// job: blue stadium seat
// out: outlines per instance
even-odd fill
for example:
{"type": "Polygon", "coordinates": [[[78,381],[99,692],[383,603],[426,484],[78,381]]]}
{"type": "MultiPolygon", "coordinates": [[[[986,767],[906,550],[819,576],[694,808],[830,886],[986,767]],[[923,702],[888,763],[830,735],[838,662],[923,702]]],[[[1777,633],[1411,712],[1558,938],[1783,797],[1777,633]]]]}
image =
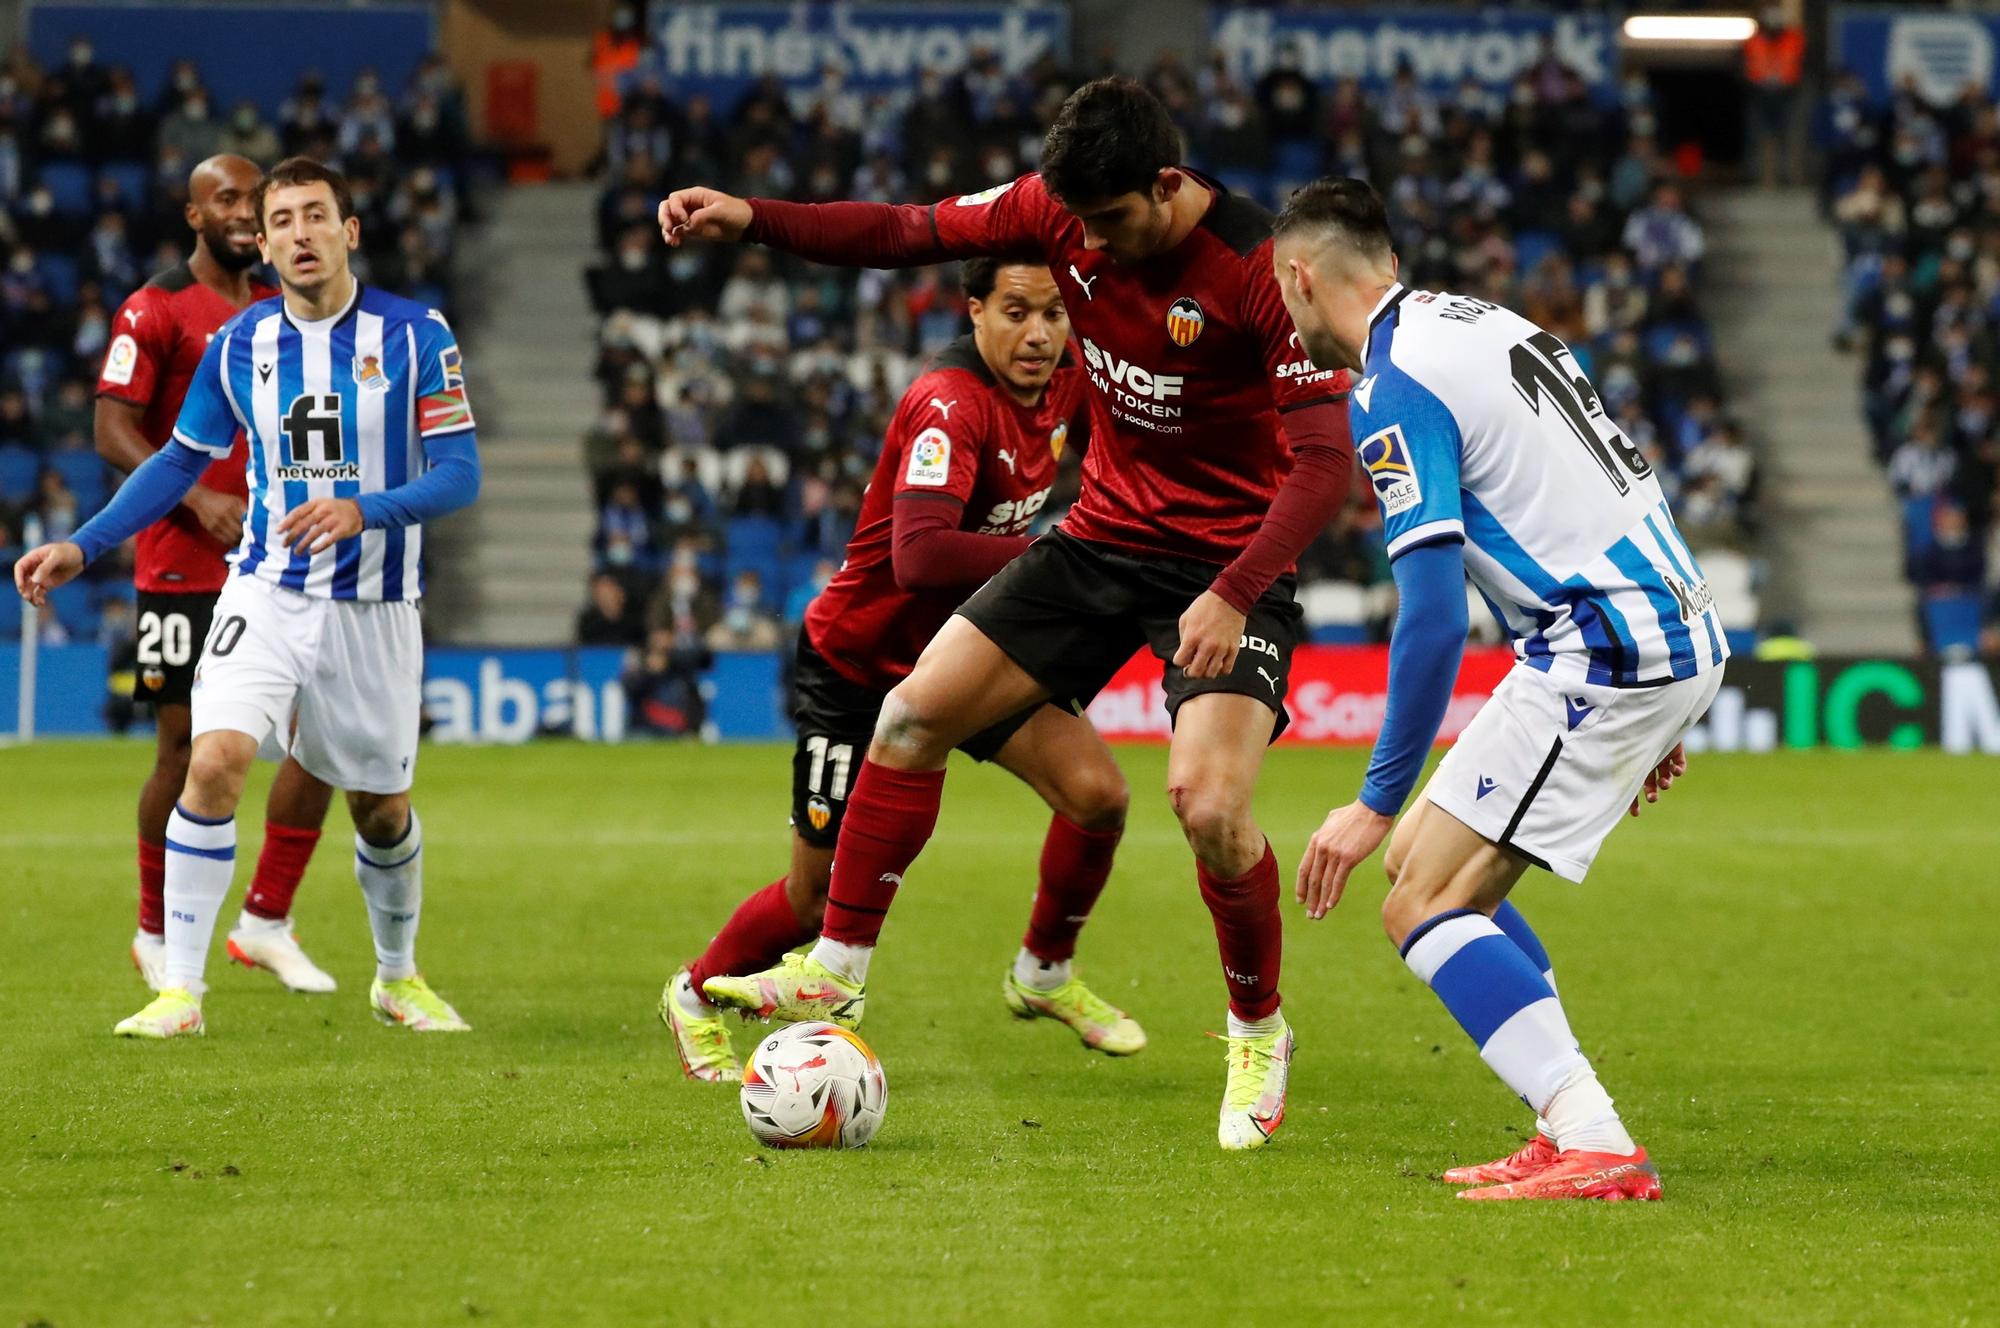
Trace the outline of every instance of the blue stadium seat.
{"type": "Polygon", "coordinates": [[[134,211],[143,210],[151,193],[152,171],[144,162],[111,162],[99,167],[99,182],[107,179],[116,181],[125,206],[134,211]]]}
{"type": "Polygon", "coordinates": [[[103,461],[94,452],[78,449],[65,449],[52,454],[48,461],[49,467],[57,472],[77,499],[81,510],[92,514],[102,505],[108,491],[103,461]]]}
{"type": "Polygon", "coordinates": [[[39,455],[35,451],[20,444],[0,444],[0,501],[20,503],[32,498],[35,493],[41,467],[39,455]]]}
{"type": "Polygon", "coordinates": [[[1526,274],[1551,253],[1561,252],[1562,244],[1560,236],[1553,232],[1533,230],[1518,232],[1513,238],[1517,270],[1526,274]]]}
{"type": "Polygon", "coordinates": [[[76,299],[80,278],[78,258],[72,253],[42,253],[37,260],[37,269],[44,281],[52,302],[59,307],[73,305],[76,299]]]}
{"type": "Polygon", "coordinates": [[[38,400],[53,389],[63,366],[60,356],[39,347],[30,347],[15,352],[7,356],[5,363],[6,374],[33,400],[38,400]]]}
{"type": "Polygon", "coordinates": [[[94,637],[99,625],[99,609],[86,582],[72,582],[50,593],[49,602],[57,618],[74,639],[94,637]]]}
{"type": "MultiPolygon", "coordinates": [[[[0,641],[18,641],[21,629],[23,603],[18,594],[0,595],[0,641]]],[[[6,559],[10,567],[21,551],[17,549],[0,549],[0,556],[6,559]]]]}
{"type": "Polygon", "coordinates": [[[42,167],[37,179],[50,190],[56,211],[64,216],[83,216],[92,212],[94,181],[90,168],[80,163],[66,162],[51,162],[42,167]]]}
{"type": "Polygon", "coordinates": [[[733,517],[725,525],[725,569],[730,577],[745,569],[757,572],[763,582],[765,597],[782,602],[785,562],[785,541],[783,524],[773,517],[733,517]]]}

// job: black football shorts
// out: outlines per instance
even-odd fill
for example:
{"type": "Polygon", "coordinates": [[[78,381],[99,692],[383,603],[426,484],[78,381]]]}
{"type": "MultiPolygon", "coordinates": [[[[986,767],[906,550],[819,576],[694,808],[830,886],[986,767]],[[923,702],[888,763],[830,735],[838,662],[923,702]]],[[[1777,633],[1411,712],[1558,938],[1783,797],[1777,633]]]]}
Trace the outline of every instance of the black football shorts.
{"type": "Polygon", "coordinates": [[[1303,611],[1295,601],[1295,578],[1287,576],[1274,583],[1250,610],[1233,670],[1220,678],[1192,679],[1170,661],[1179,645],[1178,621],[1190,604],[1212,585],[1222,568],[1202,561],[1129,553],[1108,545],[1076,539],[1058,530],[1042,537],[974,593],[958,611],[1051,694],[1052,702],[1079,713],[1139,648],[1148,648],[1165,663],[1164,692],[1170,717],[1190,696],[1218,692],[1254,696],[1277,714],[1273,737],[1288,725],[1284,703],[1292,654],[1303,636],[1303,611]]]}
{"type": "MultiPolygon", "coordinates": [[[[834,848],[848,796],[870,744],[885,693],[850,680],[835,670],[813,645],[808,634],[800,634],[794,677],[794,717],[796,736],[793,777],[791,823],[801,839],[814,847],[834,848]]],[[[1038,703],[985,729],[959,745],[958,749],[978,761],[990,761],[1039,707],[1038,703]]]]}
{"type": "Polygon", "coordinates": [[[134,702],[185,707],[190,705],[192,685],[218,596],[215,592],[167,593],[141,592],[136,596],[136,654],[133,691],[134,702]]]}

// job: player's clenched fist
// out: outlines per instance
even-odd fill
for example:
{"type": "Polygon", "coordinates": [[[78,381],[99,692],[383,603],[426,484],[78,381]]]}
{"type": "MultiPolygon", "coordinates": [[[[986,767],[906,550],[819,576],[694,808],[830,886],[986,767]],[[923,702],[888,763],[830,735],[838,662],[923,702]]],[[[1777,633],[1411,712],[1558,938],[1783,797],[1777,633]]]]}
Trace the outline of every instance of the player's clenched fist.
{"type": "Polygon", "coordinates": [[[39,546],[25,553],[14,565],[15,585],[22,598],[39,607],[46,605],[48,593],[71,580],[84,569],[85,559],[82,549],[74,543],[64,541],[39,546]]]}
{"type": "Polygon", "coordinates": [[[710,188],[697,186],[672,192],[659,206],[658,217],[664,240],[671,247],[677,247],[686,239],[736,241],[745,233],[752,218],[752,208],[747,200],[710,188]]]}

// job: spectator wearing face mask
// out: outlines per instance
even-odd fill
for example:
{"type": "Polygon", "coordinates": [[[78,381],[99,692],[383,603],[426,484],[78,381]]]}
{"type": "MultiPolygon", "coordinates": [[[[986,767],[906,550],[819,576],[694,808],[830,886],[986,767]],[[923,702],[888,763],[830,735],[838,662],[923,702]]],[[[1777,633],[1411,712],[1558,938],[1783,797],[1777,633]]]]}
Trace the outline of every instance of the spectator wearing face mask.
{"type": "Polygon", "coordinates": [[[762,579],[754,570],[739,571],[732,581],[720,621],[710,628],[704,641],[714,651],[768,651],[776,648],[780,638],[777,624],[763,600],[762,579]]]}
{"type": "Polygon", "coordinates": [[[701,683],[701,673],[713,665],[713,655],[699,640],[690,640],[672,628],[663,626],[648,632],[642,654],[622,680],[627,698],[628,725],[636,732],[663,737],[700,736],[707,721],[707,709],[701,683]]]}
{"type": "Polygon", "coordinates": [[[208,92],[197,79],[193,87],[182,94],[177,105],[162,118],[159,128],[159,142],[162,147],[172,149],[188,162],[199,162],[222,151],[224,128],[213,116],[208,92]]]}
{"type": "Polygon", "coordinates": [[[270,165],[279,160],[282,149],[276,130],[263,121],[255,101],[244,100],[238,103],[232,111],[227,127],[222,136],[222,151],[236,154],[263,165],[270,165]]]}

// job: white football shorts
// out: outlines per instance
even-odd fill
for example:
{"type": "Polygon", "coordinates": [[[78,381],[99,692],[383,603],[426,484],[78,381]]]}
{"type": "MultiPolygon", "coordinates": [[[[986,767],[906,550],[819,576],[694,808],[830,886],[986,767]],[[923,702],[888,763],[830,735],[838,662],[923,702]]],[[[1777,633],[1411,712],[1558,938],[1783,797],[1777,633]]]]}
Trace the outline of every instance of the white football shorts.
{"type": "Polygon", "coordinates": [[[381,794],[404,792],[412,786],[421,716],[422,648],[419,614],[415,603],[333,600],[296,593],[253,577],[231,576],[218,598],[192,691],[192,734],[223,730],[246,733],[266,748],[285,745],[309,773],[338,789],[381,794]]]}
{"type": "Polygon", "coordinates": [[[1723,668],[1656,687],[1560,686],[1543,671],[1516,664],[1440,762],[1421,795],[1493,843],[1509,848],[1565,879],[1581,883],[1601,845],[1642,788],[1646,777],[1706,712],[1721,687],[1723,668]]]}

